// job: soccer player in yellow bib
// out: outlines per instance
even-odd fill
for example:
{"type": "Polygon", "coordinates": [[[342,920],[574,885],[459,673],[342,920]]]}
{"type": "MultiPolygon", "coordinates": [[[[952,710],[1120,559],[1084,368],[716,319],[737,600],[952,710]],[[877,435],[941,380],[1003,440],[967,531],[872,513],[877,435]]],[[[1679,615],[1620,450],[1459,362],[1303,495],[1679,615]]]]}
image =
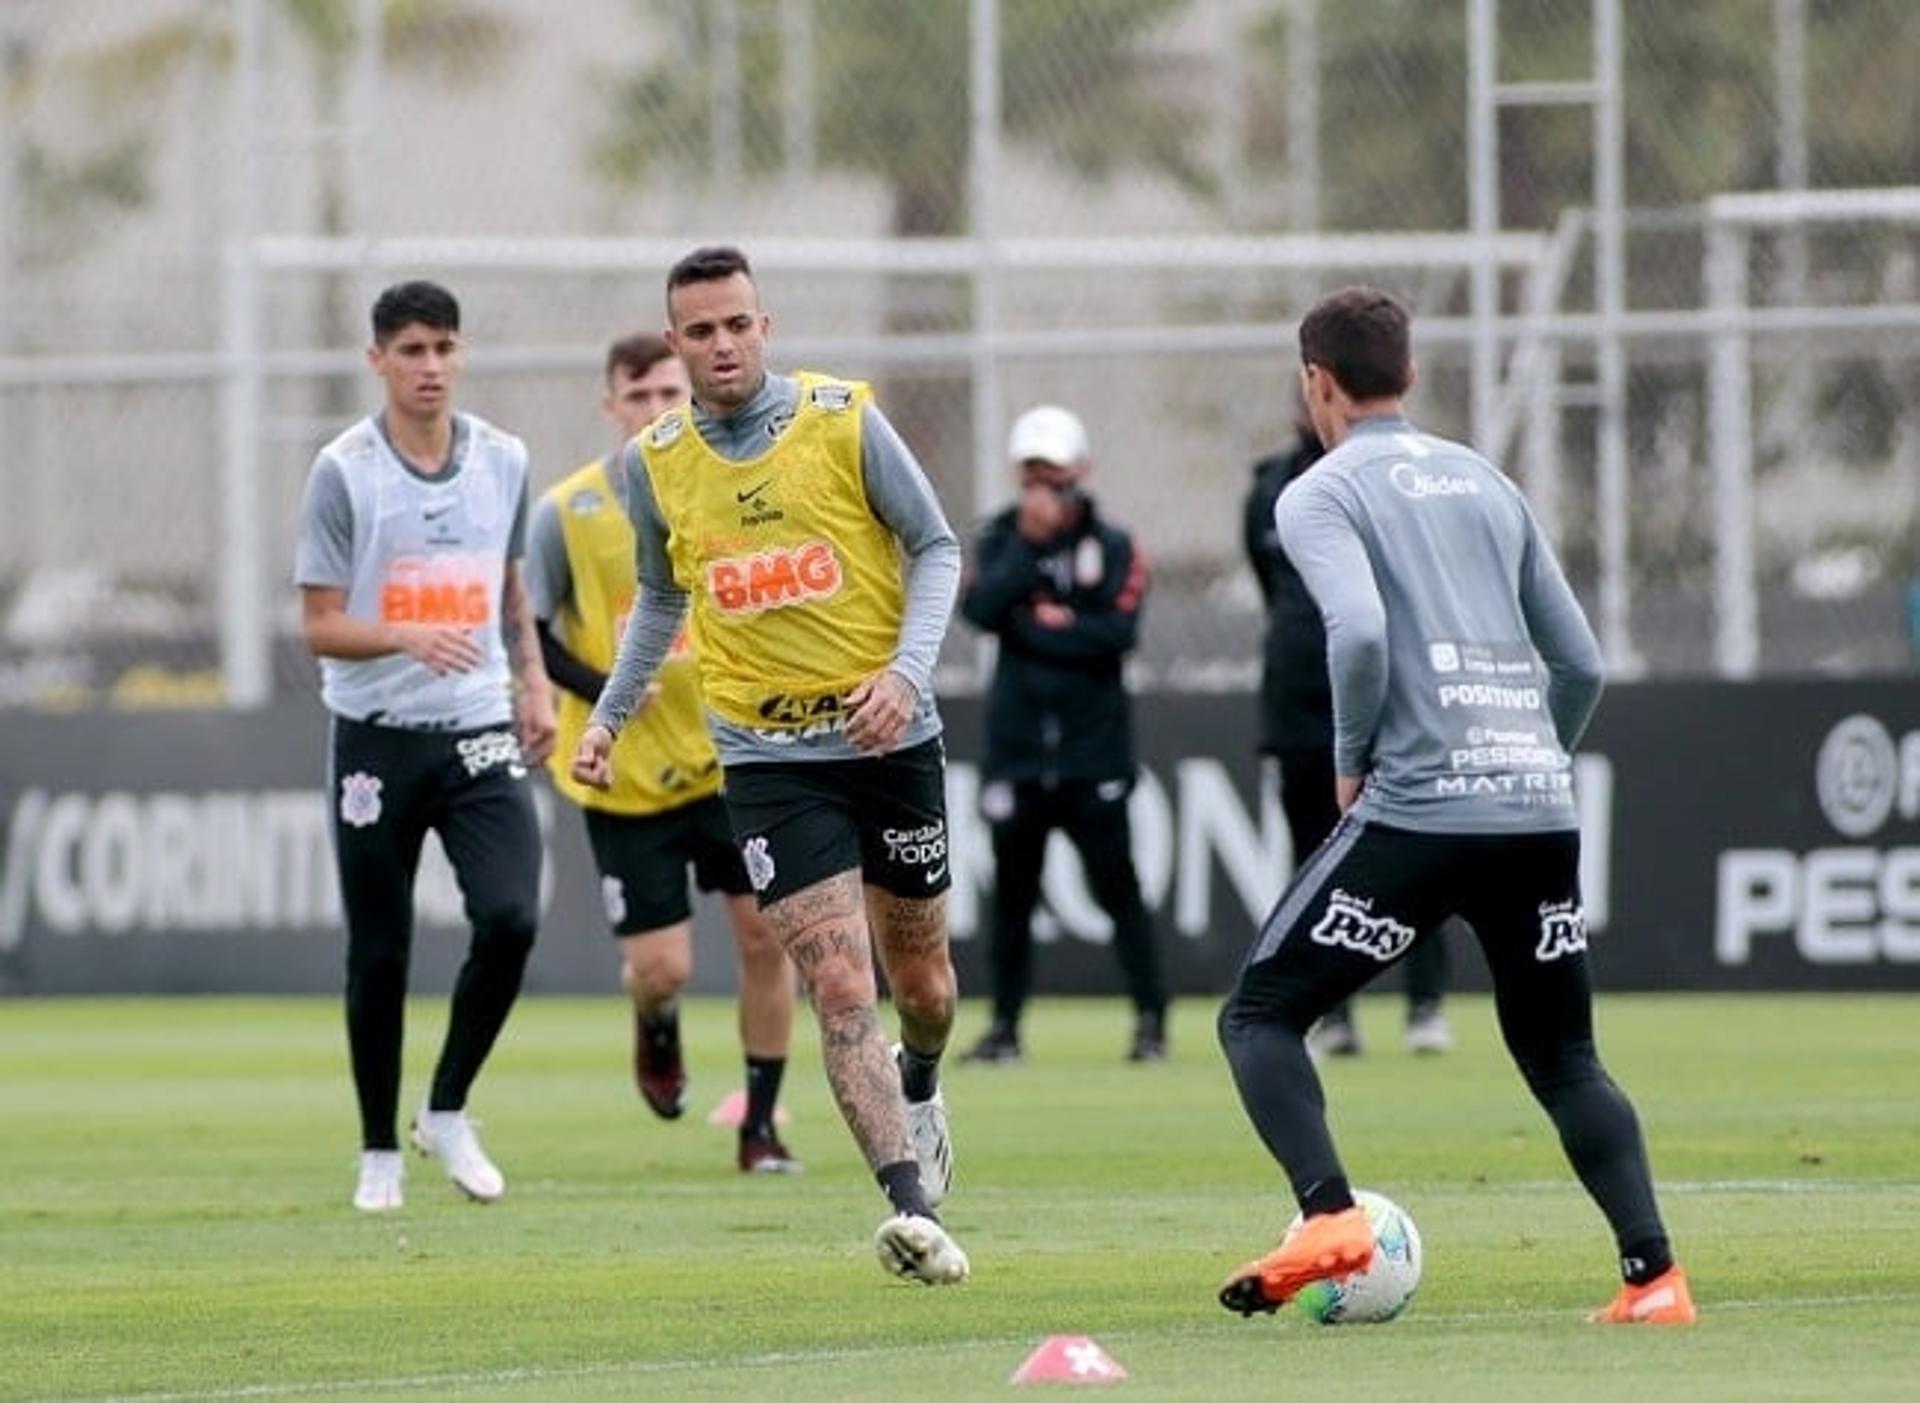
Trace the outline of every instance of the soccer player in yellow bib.
{"type": "MultiPolygon", "coordinates": [[[[635,594],[634,533],[627,516],[625,479],[616,458],[590,461],[544,493],[532,514],[525,570],[547,670],[559,688],[559,739],[551,769],[557,790],[582,808],[609,923],[621,945],[621,979],[635,1009],[634,1074],[642,1097],[657,1115],[674,1120],[684,1112],[687,1080],[679,1035],[677,998],[692,973],[693,943],[687,872],[703,890],[724,892],[740,963],[739,1027],[747,1065],[736,1162],[744,1173],[795,1173],[801,1167],[776,1134],[774,1115],[788,1050],[793,1012],[793,971],[758,910],[723,808],[719,759],[705,725],[691,650],[677,642],[616,749],[615,783],[604,792],[572,779],[568,764],[604,686],[635,594]]],[[[613,343],[606,358],[603,409],[627,442],[657,416],[686,402],[691,388],[684,366],[659,335],[636,334],[613,343]]]]}
{"type": "Polygon", "coordinates": [[[952,1154],[938,1072],[956,1002],[946,919],[949,861],[940,722],[929,681],[959,583],[960,547],[919,464],[860,384],[816,375],[774,376],[764,365],[770,324],[746,258],[735,248],[700,248],[667,275],[668,338],[692,377],[693,403],[665,414],[633,440],[624,459],[641,589],[609,681],[574,753],[572,776],[598,789],[615,782],[618,735],[668,654],[688,611],[701,688],[722,764],[729,818],[763,913],[806,982],[820,1027],[827,1077],[854,1138],[893,1207],[874,1237],[882,1267],[901,1278],[940,1285],[965,1280],[970,1264],[934,1212],[951,1184],[952,1154]],[[876,1012],[876,951],[900,1019],[900,1045],[890,1052],[876,1012]]]}

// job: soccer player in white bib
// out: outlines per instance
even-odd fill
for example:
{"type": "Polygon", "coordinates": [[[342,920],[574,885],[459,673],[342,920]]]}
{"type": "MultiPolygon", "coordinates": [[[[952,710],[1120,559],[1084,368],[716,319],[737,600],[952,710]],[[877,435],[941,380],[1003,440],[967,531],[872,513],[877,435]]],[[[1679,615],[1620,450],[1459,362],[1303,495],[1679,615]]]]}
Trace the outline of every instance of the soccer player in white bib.
{"type": "Polygon", "coordinates": [[[555,743],[554,709],[520,569],[528,506],[528,454],[521,440],[452,405],[463,357],[458,302],[444,287],[417,280],[390,287],[374,303],[368,361],[385,388],[384,408],[352,425],[319,452],[309,473],[296,558],[305,641],[321,662],[323,701],[331,714],[330,807],[347,935],[346,1014],[363,1143],[354,1207],[373,1213],[402,1207],[404,1169],[397,1133],[404,1003],[412,932],[414,881],[425,835],[436,831],[454,868],[473,930],[454,990],[445,1043],[410,1135],[416,1148],[438,1160],[455,1186],[476,1202],[493,1201],[504,1193],[505,1179],[481,1147],[465,1110],[468,1094],[516,999],[536,929],[542,847],[527,777],[555,743]]]}

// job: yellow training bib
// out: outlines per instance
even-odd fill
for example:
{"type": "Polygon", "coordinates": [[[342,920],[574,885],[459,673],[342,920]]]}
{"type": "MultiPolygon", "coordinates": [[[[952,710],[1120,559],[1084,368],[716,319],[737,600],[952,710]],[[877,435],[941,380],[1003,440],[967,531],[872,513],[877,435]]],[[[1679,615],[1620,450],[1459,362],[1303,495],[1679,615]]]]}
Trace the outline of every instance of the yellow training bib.
{"type": "Polygon", "coordinates": [[[732,462],[712,451],[693,426],[691,406],[668,412],[640,435],[643,457],[668,534],[673,574],[691,596],[692,636],[706,705],[729,722],[759,729],[796,729],[836,719],[849,689],[889,665],[896,651],[905,598],[898,543],[867,502],[862,471],[861,412],[872,396],[868,385],[802,373],[794,420],[758,458],[732,462]]]}
{"type": "MultiPolygon", "coordinates": [[[[581,806],[613,813],[643,815],[668,811],[717,792],[722,784],[717,755],[707,729],[692,655],[683,633],[655,676],[656,694],[622,731],[613,750],[613,788],[606,793],[577,783],[567,771],[591,713],[592,705],[569,691],[557,688],[558,741],[548,766],[558,790],[581,806]]],[[[548,490],[561,520],[572,587],[555,620],[557,634],[570,652],[596,670],[610,673],[636,592],[635,535],[601,461],[583,467],[548,490]]]]}

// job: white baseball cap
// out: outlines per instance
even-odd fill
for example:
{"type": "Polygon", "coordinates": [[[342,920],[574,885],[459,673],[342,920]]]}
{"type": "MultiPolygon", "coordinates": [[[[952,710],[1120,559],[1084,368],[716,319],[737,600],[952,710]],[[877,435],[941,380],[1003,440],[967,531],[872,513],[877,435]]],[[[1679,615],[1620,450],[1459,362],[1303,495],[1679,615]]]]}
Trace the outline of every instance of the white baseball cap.
{"type": "Polygon", "coordinates": [[[1013,423],[1008,442],[1008,456],[1016,464],[1037,460],[1062,467],[1076,467],[1090,460],[1089,440],[1082,421],[1069,410],[1057,406],[1043,405],[1026,411],[1013,423]]]}

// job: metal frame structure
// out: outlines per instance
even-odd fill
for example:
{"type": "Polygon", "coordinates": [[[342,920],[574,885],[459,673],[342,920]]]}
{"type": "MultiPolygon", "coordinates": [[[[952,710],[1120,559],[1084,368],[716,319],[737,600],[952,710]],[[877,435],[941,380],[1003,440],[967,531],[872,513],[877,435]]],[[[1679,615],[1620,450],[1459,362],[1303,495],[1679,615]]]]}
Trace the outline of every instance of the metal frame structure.
{"type": "MultiPolygon", "coordinates": [[[[1626,442],[1626,226],[1620,0],[1590,0],[1593,70],[1587,79],[1564,81],[1500,81],[1498,0],[1470,0],[1468,13],[1469,129],[1469,220],[1472,233],[1489,243],[1473,272],[1472,430],[1476,442],[1501,455],[1514,412],[1503,407],[1501,289],[1490,242],[1501,233],[1498,126],[1502,109],[1578,105],[1592,108],[1593,206],[1584,223],[1593,238],[1597,328],[1592,338],[1596,375],[1591,394],[1577,398],[1597,410],[1596,477],[1600,641],[1613,671],[1631,673],[1640,669],[1630,628],[1629,494],[1626,442]]],[[[1559,391],[1559,353],[1534,337],[1515,345],[1511,375],[1530,406],[1530,463],[1547,487],[1552,524],[1558,521],[1557,481],[1550,476],[1558,432],[1554,408],[1571,400],[1559,391]]],[[[1552,255],[1527,283],[1529,317],[1543,316],[1558,305],[1582,226],[1563,220],[1552,255]]]]}
{"type": "MultiPolygon", "coordinates": [[[[1761,661],[1753,516],[1755,465],[1752,392],[1752,337],[1778,319],[1756,316],[1749,304],[1748,250],[1753,232],[1772,229],[1788,234],[1787,248],[1799,248],[1800,264],[1788,271],[1805,283],[1805,230],[1821,223],[1892,223],[1920,226],[1920,186],[1850,190],[1789,190],[1719,195],[1706,202],[1705,282],[1709,311],[1708,439],[1715,508],[1715,665],[1721,676],[1752,677],[1761,661]]],[[[1882,306],[1878,311],[1912,314],[1918,309],[1882,306]]],[[[1789,384],[1789,393],[1808,393],[1789,384]]]]}
{"type": "MultiPolygon", "coordinates": [[[[999,468],[992,449],[1002,415],[1000,367],[1006,358],[1271,349],[1293,335],[1292,323],[1010,331],[1001,326],[1007,278],[1055,269],[1129,274],[1227,267],[1315,275],[1334,270],[1448,269],[1468,280],[1469,315],[1422,319],[1422,343],[1464,348],[1471,366],[1474,437],[1502,462],[1521,433],[1519,461],[1543,518],[1558,527],[1561,414],[1572,405],[1596,410],[1600,632],[1613,665],[1632,670],[1625,407],[1627,345],[1658,338],[1707,348],[1711,466],[1716,506],[1715,665],[1725,676],[1750,676],[1759,661],[1753,530],[1752,347],[1758,336],[1910,333],[1920,328],[1920,302],[1841,307],[1805,305],[1804,230],[1816,221],[1920,221],[1920,190],[1806,191],[1804,98],[1805,0],[1774,0],[1783,150],[1780,193],[1719,196],[1705,204],[1708,307],[1634,310],[1626,306],[1620,0],[1591,0],[1593,73],[1575,82],[1500,82],[1498,0],[1468,0],[1469,227],[1465,232],[1074,239],[1007,238],[1000,229],[1000,0],[971,0],[969,236],[920,240],[756,239],[755,261],[770,272],[934,273],[969,280],[976,316],[968,331],[902,337],[789,340],[796,354],[892,365],[943,364],[971,370],[975,508],[988,506],[999,468]],[[1498,121],[1503,110],[1547,104],[1593,108],[1594,203],[1543,234],[1500,227],[1498,121]],[[1757,229],[1778,231],[1795,305],[1754,307],[1747,298],[1747,241],[1757,229]],[[1569,310],[1566,286],[1592,241],[1594,310],[1569,310]],[[1561,366],[1568,347],[1591,348],[1594,380],[1567,385],[1561,366]]],[[[269,385],[275,378],[339,373],[355,364],[350,349],[266,350],[261,317],[271,280],[299,270],[353,274],[367,291],[388,270],[421,266],[541,275],[662,270],[692,239],[409,239],[378,236],[380,173],[371,134],[379,129],[382,0],[355,0],[358,47],[347,69],[355,121],[311,140],[342,142],[349,237],[286,237],[263,228],[262,152],[288,135],[264,131],[265,0],[229,0],[235,27],[229,111],[237,146],[230,169],[220,347],[217,353],[9,358],[0,339],[0,387],[108,382],[217,384],[223,433],[219,629],[222,676],[232,705],[259,706],[272,690],[260,471],[269,385]]],[[[478,370],[596,368],[599,345],[498,347],[475,359],[478,370]]],[[[1318,165],[1310,131],[1313,89],[1294,72],[1288,159],[1296,183],[1318,165]]],[[[1316,0],[1287,0],[1290,71],[1313,63],[1316,0]]],[[[811,0],[788,0],[780,22],[796,33],[809,28],[811,0]]]]}

